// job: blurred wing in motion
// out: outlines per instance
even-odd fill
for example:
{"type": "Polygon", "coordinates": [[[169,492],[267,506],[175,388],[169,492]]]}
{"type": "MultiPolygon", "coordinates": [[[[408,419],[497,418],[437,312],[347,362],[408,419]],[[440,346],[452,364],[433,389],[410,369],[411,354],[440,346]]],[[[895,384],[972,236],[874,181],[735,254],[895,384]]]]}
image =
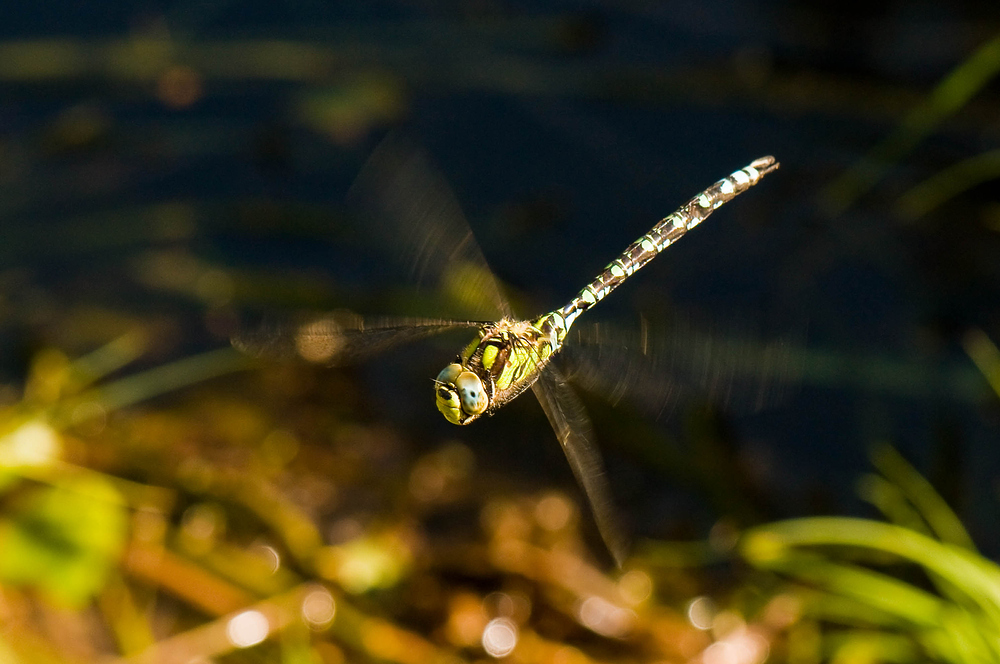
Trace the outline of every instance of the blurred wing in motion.
{"type": "Polygon", "coordinates": [[[627,544],[621,524],[616,519],[617,513],[613,505],[604,467],[599,453],[593,441],[592,428],[583,405],[572,391],[556,367],[550,364],[543,372],[532,388],[557,436],[578,483],[582,488],[588,500],[599,532],[619,568],[625,559],[627,544]]]}
{"type": "Polygon", "coordinates": [[[457,304],[462,315],[492,319],[510,315],[509,305],[503,297],[496,281],[448,184],[419,149],[400,135],[389,135],[375,150],[362,169],[349,193],[349,199],[362,211],[374,217],[372,227],[381,241],[398,252],[400,259],[410,266],[414,283],[439,290],[457,304]]]}
{"type": "Polygon", "coordinates": [[[736,410],[758,411],[781,401],[784,393],[799,381],[801,356],[794,343],[785,339],[766,343],[746,333],[720,333],[701,330],[683,321],[672,326],[672,330],[651,330],[644,320],[638,329],[628,330],[602,323],[574,327],[563,350],[563,360],[571,369],[569,377],[582,388],[602,395],[614,404],[626,398],[648,412],[658,415],[682,399],[695,397],[704,398],[736,410]]]}
{"type": "Polygon", "coordinates": [[[256,328],[233,335],[231,342],[236,349],[252,356],[279,359],[301,358],[314,363],[335,366],[361,361],[385,352],[394,347],[453,330],[478,328],[482,322],[413,318],[366,318],[347,312],[336,312],[330,315],[301,322],[266,323],[256,328]]]}

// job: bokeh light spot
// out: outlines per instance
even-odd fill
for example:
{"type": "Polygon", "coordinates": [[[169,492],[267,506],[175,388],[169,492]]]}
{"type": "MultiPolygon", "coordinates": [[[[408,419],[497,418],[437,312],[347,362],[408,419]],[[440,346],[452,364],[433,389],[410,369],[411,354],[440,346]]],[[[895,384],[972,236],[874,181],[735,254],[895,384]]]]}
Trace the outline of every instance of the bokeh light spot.
{"type": "Polygon", "coordinates": [[[505,657],[515,649],[518,641],[518,630],[516,624],[508,618],[501,617],[492,620],[486,625],[482,635],[482,645],[485,651],[491,656],[497,658],[505,657]]]}
{"type": "Polygon", "coordinates": [[[737,664],[741,661],[737,647],[726,641],[722,641],[711,644],[703,653],[702,660],[704,664],[737,664]]]}
{"type": "Polygon", "coordinates": [[[766,660],[770,652],[770,647],[766,638],[760,634],[744,629],[742,629],[709,646],[702,654],[702,660],[704,664],[760,664],[766,660]]]}
{"type": "Polygon", "coordinates": [[[786,629],[793,624],[797,622],[800,617],[802,609],[800,600],[792,594],[781,594],[770,600],[764,610],[764,622],[768,625],[775,629],[782,630],[786,629]]]}
{"type": "Polygon", "coordinates": [[[250,610],[241,613],[233,617],[229,622],[226,629],[227,638],[235,647],[244,648],[258,644],[267,638],[270,626],[266,617],[258,611],[250,610]]]}
{"type": "Polygon", "coordinates": [[[639,570],[631,570],[623,575],[618,582],[618,588],[624,600],[633,606],[643,602],[651,596],[653,587],[652,581],[650,577],[646,572],[639,570]]]}
{"type": "Polygon", "coordinates": [[[214,504],[201,503],[189,507],[182,515],[181,524],[182,543],[189,552],[196,554],[205,554],[213,549],[218,539],[224,534],[225,526],[225,515],[221,508],[214,504]]]}
{"type": "Polygon", "coordinates": [[[713,551],[724,554],[732,551],[739,539],[739,530],[729,521],[722,519],[715,523],[710,530],[708,540],[709,545],[713,551]]]}
{"type": "Polygon", "coordinates": [[[277,550],[272,546],[262,543],[256,543],[251,548],[252,553],[265,562],[270,573],[275,573],[280,568],[281,562],[281,557],[277,550]]]}
{"type": "Polygon", "coordinates": [[[33,420],[23,425],[11,433],[0,438],[0,466],[12,467],[35,466],[43,466],[57,459],[61,452],[61,445],[59,437],[55,430],[47,424],[33,420]]]}
{"type": "Polygon", "coordinates": [[[214,536],[221,526],[223,517],[220,509],[215,505],[200,503],[187,509],[182,516],[182,526],[186,535],[198,539],[208,539],[214,536]]]}
{"type": "Polygon", "coordinates": [[[488,615],[507,617],[512,617],[515,609],[514,600],[506,593],[497,591],[491,593],[484,598],[482,604],[483,611],[488,615]]]}
{"type": "Polygon", "coordinates": [[[318,587],[306,594],[302,602],[301,609],[303,619],[313,630],[321,630],[326,628],[333,622],[336,612],[336,603],[330,592],[324,588],[318,587]]]}
{"type": "Polygon", "coordinates": [[[573,514],[573,507],[563,495],[553,493],[542,498],[535,507],[535,517],[540,526],[549,531],[557,531],[566,527],[573,514]]]}
{"type": "Polygon", "coordinates": [[[707,630],[711,629],[713,619],[716,613],[716,609],[711,599],[705,596],[700,596],[691,600],[688,604],[686,614],[691,625],[700,630],[707,630]]]}
{"type": "Polygon", "coordinates": [[[578,618],[583,625],[594,632],[605,636],[619,638],[628,633],[634,624],[635,615],[632,611],[618,606],[598,596],[591,596],[581,603],[577,612],[578,618]]]}

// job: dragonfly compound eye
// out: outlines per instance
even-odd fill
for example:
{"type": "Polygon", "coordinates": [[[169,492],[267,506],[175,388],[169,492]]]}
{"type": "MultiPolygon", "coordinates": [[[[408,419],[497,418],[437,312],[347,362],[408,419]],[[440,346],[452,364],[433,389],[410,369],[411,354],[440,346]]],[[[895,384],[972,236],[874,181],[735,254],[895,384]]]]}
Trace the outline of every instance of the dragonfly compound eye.
{"type": "Polygon", "coordinates": [[[488,404],[488,400],[487,395],[481,380],[476,374],[467,371],[461,373],[455,380],[455,385],[461,400],[462,410],[469,415],[475,416],[484,412],[488,404]]]}
{"type": "Polygon", "coordinates": [[[437,384],[449,384],[453,385],[458,377],[462,372],[462,365],[455,363],[453,363],[448,365],[440,372],[435,381],[437,384]]]}
{"type": "Polygon", "coordinates": [[[445,367],[438,375],[435,381],[436,385],[436,406],[448,421],[460,426],[467,417],[463,411],[459,393],[454,384],[463,371],[462,365],[453,363],[445,367]]]}

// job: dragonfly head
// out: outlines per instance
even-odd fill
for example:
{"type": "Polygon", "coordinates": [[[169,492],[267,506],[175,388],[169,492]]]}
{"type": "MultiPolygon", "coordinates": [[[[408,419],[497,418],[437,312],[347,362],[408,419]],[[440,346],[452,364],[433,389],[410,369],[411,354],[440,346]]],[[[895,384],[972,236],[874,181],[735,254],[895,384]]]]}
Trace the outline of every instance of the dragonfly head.
{"type": "Polygon", "coordinates": [[[453,363],[444,368],[435,380],[436,400],[437,408],[450,423],[461,425],[468,424],[486,410],[489,400],[486,390],[481,379],[474,373],[464,368],[461,364],[453,363]]]}

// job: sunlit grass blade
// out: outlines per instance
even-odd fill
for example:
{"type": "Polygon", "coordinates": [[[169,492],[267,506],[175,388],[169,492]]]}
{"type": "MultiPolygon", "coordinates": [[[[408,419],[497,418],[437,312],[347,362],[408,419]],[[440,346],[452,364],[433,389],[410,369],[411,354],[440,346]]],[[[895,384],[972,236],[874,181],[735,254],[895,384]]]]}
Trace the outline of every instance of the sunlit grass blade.
{"type": "Polygon", "coordinates": [[[764,566],[771,570],[778,571],[842,596],[849,597],[878,612],[865,615],[860,621],[844,616],[846,624],[863,625],[871,621],[883,627],[895,627],[926,628],[936,626],[945,607],[945,600],[897,579],[862,567],[832,561],[818,554],[791,550],[781,556],[764,562],[764,566]]]}
{"type": "Polygon", "coordinates": [[[858,493],[861,498],[878,509],[886,519],[893,523],[930,536],[933,534],[927,524],[916,509],[907,499],[903,491],[897,485],[874,473],[863,475],[858,484],[858,493]]]}
{"type": "Polygon", "coordinates": [[[997,653],[984,636],[989,630],[979,615],[938,596],[887,575],[857,566],[831,561],[818,554],[794,551],[767,568],[793,577],[830,594],[813,596],[807,608],[811,616],[854,628],[859,634],[870,636],[872,627],[913,635],[914,639],[952,662],[985,661],[997,653]]]}
{"type": "Polygon", "coordinates": [[[855,518],[807,518],[781,522],[755,528],[746,533],[740,545],[741,554],[752,564],[769,568],[780,568],[793,556],[795,547],[812,546],[827,546],[850,547],[893,555],[921,566],[930,574],[936,575],[959,591],[982,612],[981,626],[984,633],[994,635],[1000,657],[1000,568],[994,563],[964,548],[934,540],[917,532],[899,526],[855,518]]]}
{"type": "Polygon", "coordinates": [[[109,580],[98,599],[97,606],[110,627],[120,649],[126,655],[134,654],[151,646],[156,640],[149,618],[139,605],[135,595],[118,572],[109,576],[109,580]]]}
{"type": "Polygon", "coordinates": [[[912,188],[899,198],[896,204],[897,213],[905,219],[914,220],[943,205],[960,194],[988,181],[1000,178],[1000,150],[993,150],[967,159],[942,170],[912,188]]]}
{"type": "Polygon", "coordinates": [[[71,363],[70,368],[71,375],[76,378],[74,387],[78,389],[96,381],[108,374],[136,360],[145,351],[148,339],[143,331],[137,329],[123,335],[86,355],[78,358],[71,363]]]}
{"type": "Polygon", "coordinates": [[[945,120],[959,110],[1000,72],[1000,35],[988,41],[940,82],[924,102],[913,109],[890,134],[840,176],[820,192],[821,203],[830,216],[837,216],[849,207],[861,196],[875,186],[892,164],[908,154],[945,120]]]}
{"type": "Polygon", "coordinates": [[[813,619],[840,626],[868,629],[882,628],[887,629],[891,628],[899,629],[906,623],[894,612],[886,611],[866,602],[861,598],[836,593],[821,585],[816,587],[806,586],[796,589],[795,595],[801,602],[801,613],[800,620],[813,619]]]}
{"type": "MultiPolygon", "coordinates": [[[[976,547],[960,520],[929,482],[889,445],[883,444],[873,449],[871,455],[873,463],[889,480],[873,475],[862,485],[865,492],[864,497],[877,506],[890,520],[899,525],[975,552],[976,547]]],[[[940,575],[929,572],[928,576],[942,594],[958,602],[963,602],[964,593],[940,575]]]]}
{"type": "Polygon", "coordinates": [[[976,328],[967,332],[962,341],[964,349],[980,371],[996,394],[1000,397],[1000,350],[982,330],[976,328]]]}
{"type": "Polygon", "coordinates": [[[92,389],[73,400],[75,405],[80,402],[95,401],[110,411],[141,402],[168,392],[219,376],[250,369],[257,365],[255,361],[231,348],[222,348],[153,368],[92,389]]]}
{"type": "MultiPolygon", "coordinates": [[[[923,651],[955,664],[994,661],[998,654],[995,639],[991,641],[989,635],[996,632],[977,609],[957,604],[887,575],[857,566],[833,562],[817,554],[796,551],[763,565],[768,569],[790,576],[820,590],[804,593],[805,611],[810,617],[846,627],[846,631],[832,631],[826,636],[827,649],[843,654],[854,647],[869,643],[869,639],[883,636],[891,640],[899,638],[911,644],[910,650],[904,647],[899,654],[909,653],[913,645],[920,644],[923,651]]],[[[901,661],[920,661],[920,658],[904,657],[901,661]]]]}
{"type": "Polygon", "coordinates": [[[943,541],[975,551],[976,547],[961,521],[928,480],[924,477],[894,449],[888,445],[878,445],[871,453],[872,462],[892,483],[899,487],[906,499],[912,503],[934,534],[943,541]]]}
{"type": "Polygon", "coordinates": [[[905,663],[922,661],[922,655],[915,646],[912,640],[902,635],[874,632],[855,631],[845,634],[834,635],[829,638],[831,655],[830,662],[856,662],[905,663]]]}

